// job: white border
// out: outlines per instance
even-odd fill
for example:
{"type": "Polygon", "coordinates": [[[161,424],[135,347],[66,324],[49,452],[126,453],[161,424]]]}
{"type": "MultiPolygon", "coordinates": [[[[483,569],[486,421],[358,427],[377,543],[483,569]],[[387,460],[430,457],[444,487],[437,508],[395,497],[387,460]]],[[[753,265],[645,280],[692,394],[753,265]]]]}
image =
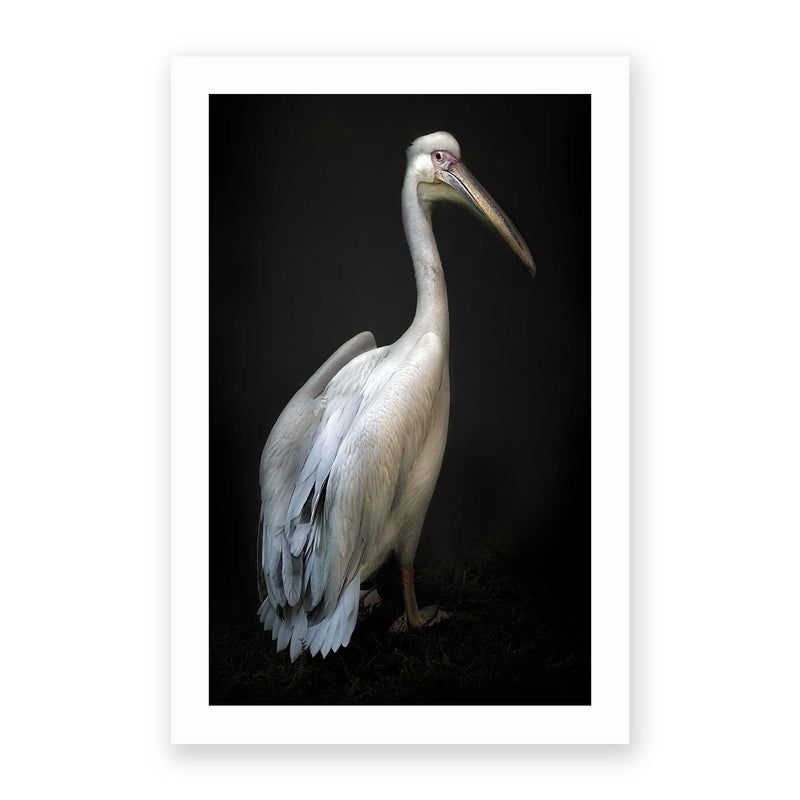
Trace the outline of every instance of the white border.
{"type": "Polygon", "coordinates": [[[496,58],[174,58],[172,68],[171,271],[171,739],[172,743],[445,744],[628,743],[628,318],[628,58],[496,58]],[[592,706],[357,707],[208,706],[208,95],[214,93],[370,93],[430,93],[432,73],[449,93],[529,94],[590,93],[592,99],[592,706]]]}

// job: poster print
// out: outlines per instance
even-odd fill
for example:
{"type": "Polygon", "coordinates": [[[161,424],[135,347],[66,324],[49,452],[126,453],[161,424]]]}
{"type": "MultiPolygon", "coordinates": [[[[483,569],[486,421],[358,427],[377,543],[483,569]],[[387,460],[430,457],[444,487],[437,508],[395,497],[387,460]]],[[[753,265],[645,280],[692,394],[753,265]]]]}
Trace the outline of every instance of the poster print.
{"type": "Polygon", "coordinates": [[[406,94],[208,92],[208,703],[210,707],[376,706],[585,707],[592,708],[592,290],[592,93],[406,94]],[[315,403],[307,419],[288,412],[279,457],[261,459],[264,443],[292,397],[304,394],[315,403]],[[446,442],[437,481],[435,452],[419,481],[421,455],[433,438],[446,442]],[[435,348],[424,330],[396,357],[427,311],[437,319],[435,348]],[[308,388],[308,379],[348,340],[340,353],[308,388]],[[432,167],[409,193],[409,180],[418,181],[416,159],[432,167]],[[425,281],[432,264],[440,265],[439,283],[425,281]],[[421,196],[421,227],[409,221],[421,196]],[[435,157],[451,167],[440,179],[435,157]],[[445,380],[451,400],[442,413],[445,380]]]}

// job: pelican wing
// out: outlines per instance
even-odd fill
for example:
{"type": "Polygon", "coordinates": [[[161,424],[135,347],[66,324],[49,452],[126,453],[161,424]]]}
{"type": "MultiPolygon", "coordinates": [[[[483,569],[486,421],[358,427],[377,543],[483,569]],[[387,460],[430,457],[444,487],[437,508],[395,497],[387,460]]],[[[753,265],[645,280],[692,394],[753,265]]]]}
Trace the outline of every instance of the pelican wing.
{"type": "Polygon", "coordinates": [[[268,596],[260,611],[265,627],[272,626],[279,650],[291,643],[291,657],[295,658],[305,642],[313,652],[326,652],[348,642],[357,618],[359,571],[366,553],[380,544],[394,502],[426,437],[441,382],[444,350],[435,334],[426,334],[399,363],[392,356],[390,348],[371,350],[354,357],[334,375],[317,398],[292,399],[302,411],[285,409],[267,443],[262,460],[261,560],[268,596]]]}
{"type": "MultiPolygon", "coordinates": [[[[267,531],[273,536],[282,531],[296,486],[324,412],[325,402],[321,395],[333,377],[346,365],[363,353],[376,350],[375,338],[369,331],[354,337],[339,348],[311,377],[289,402],[274,425],[262,453],[260,467],[260,479],[262,503],[258,555],[259,565],[266,564],[267,555],[272,563],[279,554],[266,538],[267,531]]],[[[268,583],[270,570],[259,569],[260,578],[268,583]]],[[[273,596],[285,598],[282,591],[278,592],[279,584],[272,584],[273,596]]],[[[262,597],[268,586],[262,584],[262,597]]]]}
{"type": "Polygon", "coordinates": [[[323,533],[327,550],[323,564],[326,578],[325,609],[332,608],[347,585],[357,576],[365,555],[386,545],[385,530],[396,500],[401,495],[407,478],[426,439],[441,385],[445,355],[443,346],[435,334],[428,332],[398,366],[392,368],[391,375],[372,396],[343,440],[331,469],[327,491],[323,533]]]}

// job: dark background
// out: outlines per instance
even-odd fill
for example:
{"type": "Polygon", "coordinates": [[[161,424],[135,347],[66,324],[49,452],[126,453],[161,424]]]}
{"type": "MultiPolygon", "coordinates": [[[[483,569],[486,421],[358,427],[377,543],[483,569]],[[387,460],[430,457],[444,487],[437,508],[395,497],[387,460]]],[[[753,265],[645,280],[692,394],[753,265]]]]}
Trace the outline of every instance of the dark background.
{"type": "MultiPolygon", "coordinates": [[[[360,331],[371,330],[380,346],[395,341],[412,322],[416,288],[399,212],[406,146],[417,136],[444,129],[459,139],[463,160],[514,222],[530,247],[539,272],[532,279],[498,237],[461,208],[442,205],[434,211],[434,228],[447,280],[451,323],[451,410],[447,451],[417,553],[418,572],[434,568],[480,579],[481,564],[498,579],[496,614],[535,639],[542,630],[536,669],[514,662],[515,688],[477,690],[464,678],[464,692],[447,702],[590,702],[590,100],[589,96],[239,96],[210,97],[210,476],[211,702],[288,702],[291,695],[267,680],[268,667],[258,664],[262,681],[253,679],[255,653],[275,660],[273,643],[258,631],[255,556],[259,504],[258,468],[261,450],[274,422],[292,395],[335,348],[360,331]],[[556,678],[539,667],[557,662],[566,665],[556,678]]],[[[422,678],[412,693],[360,694],[364,702],[397,702],[432,701],[422,678]]],[[[486,653],[505,646],[486,632],[486,653]]],[[[438,602],[418,590],[420,606],[438,602]]],[[[360,647],[358,626],[350,648],[360,647]]],[[[402,657],[403,641],[390,645],[402,657]]]]}

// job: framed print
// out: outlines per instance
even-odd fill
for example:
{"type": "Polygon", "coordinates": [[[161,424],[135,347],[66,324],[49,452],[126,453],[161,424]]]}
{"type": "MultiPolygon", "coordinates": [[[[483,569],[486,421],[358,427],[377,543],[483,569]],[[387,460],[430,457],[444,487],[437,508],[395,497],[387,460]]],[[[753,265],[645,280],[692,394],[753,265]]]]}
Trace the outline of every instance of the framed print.
{"type": "Polygon", "coordinates": [[[175,743],[625,743],[628,736],[628,61],[619,58],[175,58],[172,73],[172,452],[171,717],[175,743]]]}

